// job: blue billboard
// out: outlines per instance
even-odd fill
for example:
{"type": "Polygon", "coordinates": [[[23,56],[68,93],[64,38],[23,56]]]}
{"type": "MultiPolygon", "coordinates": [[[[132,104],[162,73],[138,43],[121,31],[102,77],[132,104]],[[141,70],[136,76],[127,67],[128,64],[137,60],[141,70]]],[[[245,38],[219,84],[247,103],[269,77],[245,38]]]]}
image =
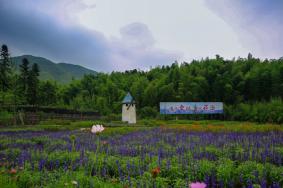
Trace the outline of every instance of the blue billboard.
{"type": "Polygon", "coordinates": [[[223,103],[221,102],[160,102],[160,114],[222,114],[223,112],[223,103]]]}

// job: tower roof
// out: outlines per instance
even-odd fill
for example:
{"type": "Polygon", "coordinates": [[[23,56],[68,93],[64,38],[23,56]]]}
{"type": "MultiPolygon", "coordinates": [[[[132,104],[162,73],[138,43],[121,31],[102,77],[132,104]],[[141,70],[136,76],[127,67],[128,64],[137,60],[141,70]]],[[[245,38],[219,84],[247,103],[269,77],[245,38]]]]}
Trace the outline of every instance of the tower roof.
{"type": "Polygon", "coordinates": [[[129,104],[134,103],[134,102],[133,98],[129,92],[128,92],[126,96],[124,98],[122,102],[124,104],[129,104]]]}

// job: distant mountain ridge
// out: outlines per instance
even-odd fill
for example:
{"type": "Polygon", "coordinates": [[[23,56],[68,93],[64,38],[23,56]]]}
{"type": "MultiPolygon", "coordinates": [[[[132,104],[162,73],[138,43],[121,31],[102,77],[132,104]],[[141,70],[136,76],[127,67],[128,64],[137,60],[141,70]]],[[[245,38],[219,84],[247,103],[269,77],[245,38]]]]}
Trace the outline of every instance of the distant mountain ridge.
{"type": "Polygon", "coordinates": [[[71,64],[65,63],[55,63],[50,60],[47,59],[42,57],[38,57],[30,55],[21,55],[23,56],[18,56],[10,58],[15,65],[17,70],[19,70],[19,66],[22,62],[22,58],[26,58],[29,60],[30,64],[36,63],[39,65],[40,73],[40,80],[53,80],[63,84],[71,82],[72,79],[81,79],[84,75],[89,74],[97,74],[97,72],[86,68],[82,66],[78,65],[71,64]]]}

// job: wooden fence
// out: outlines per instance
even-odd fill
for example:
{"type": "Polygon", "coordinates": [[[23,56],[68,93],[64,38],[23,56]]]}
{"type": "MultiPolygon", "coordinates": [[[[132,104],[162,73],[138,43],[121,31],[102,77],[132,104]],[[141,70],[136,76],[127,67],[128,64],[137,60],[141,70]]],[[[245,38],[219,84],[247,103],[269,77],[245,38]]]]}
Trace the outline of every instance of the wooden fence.
{"type": "Polygon", "coordinates": [[[98,112],[92,111],[79,111],[70,109],[56,108],[46,107],[24,106],[17,106],[16,108],[13,106],[7,106],[3,107],[2,105],[2,108],[8,111],[12,114],[13,114],[11,118],[3,120],[0,116],[0,125],[11,124],[37,124],[41,121],[48,120],[69,120],[73,121],[82,120],[97,120],[101,118],[101,116],[98,112]]]}

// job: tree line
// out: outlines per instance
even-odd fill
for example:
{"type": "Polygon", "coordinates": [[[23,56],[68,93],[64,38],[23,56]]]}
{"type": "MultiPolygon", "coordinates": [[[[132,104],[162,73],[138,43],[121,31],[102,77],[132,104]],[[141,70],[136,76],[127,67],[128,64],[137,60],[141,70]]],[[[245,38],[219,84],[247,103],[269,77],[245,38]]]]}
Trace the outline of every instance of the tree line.
{"type": "Polygon", "coordinates": [[[27,104],[45,106],[52,106],[82,110],[90,110],[97,111],[105,115],[121,113],[121,101],[129,90],[134,97],[137,104],[138,114],[143,118],[159,116],[159,102],[164,101],[220,102],[224,102],[225,106],[225,118],[232,120],[247,120],[263,122],[275,122],[279,123],[283,122],[281,115],[283,112],[283,59],[268,59],[262,60],[254,57],[250,54],[245,58],[236,58],[227,60],[217,54],[215,58],[207,58],[199,60],[194,60],[190,63],[185,62],[181,63],[175,62],[171,65],[158,66],[148,71],[136,70],[137,69],[123,72],[99,73],[95,75],[86,75],[80,80],[74,80],[70,83],[65,85],[60,85],[53,81],[38,81],[39,69],[35,63],[30,67],[27,59],[23,59],[19,74],[14,72],[9,67],[9,61],[8,48],[3,45],[1,53],[1,92],[11,97],[6,97],[5,102],[16,98],[16,104],[27,104]],[[9,78],[11,74],[14,74],[13,78],[9,78]]]}
{"type": "Polygon", "coordinates": [[[38,76],[39,78],[39,66],[35,63],[31,65],[30,64],[27,58],[22,59],[22,63],[20,66],[20,70],[19,74],[16,73],[15,68],[11,60],[9,52],[7,45],[2,45],[1,50],[0,72],[1,72],[0,82],[1,86],[1,93],[2,97],[1,104],[6,105],[17,105],[21,104],[36,105],[38,101],[38,97],[39,81],[38,76]]]}

